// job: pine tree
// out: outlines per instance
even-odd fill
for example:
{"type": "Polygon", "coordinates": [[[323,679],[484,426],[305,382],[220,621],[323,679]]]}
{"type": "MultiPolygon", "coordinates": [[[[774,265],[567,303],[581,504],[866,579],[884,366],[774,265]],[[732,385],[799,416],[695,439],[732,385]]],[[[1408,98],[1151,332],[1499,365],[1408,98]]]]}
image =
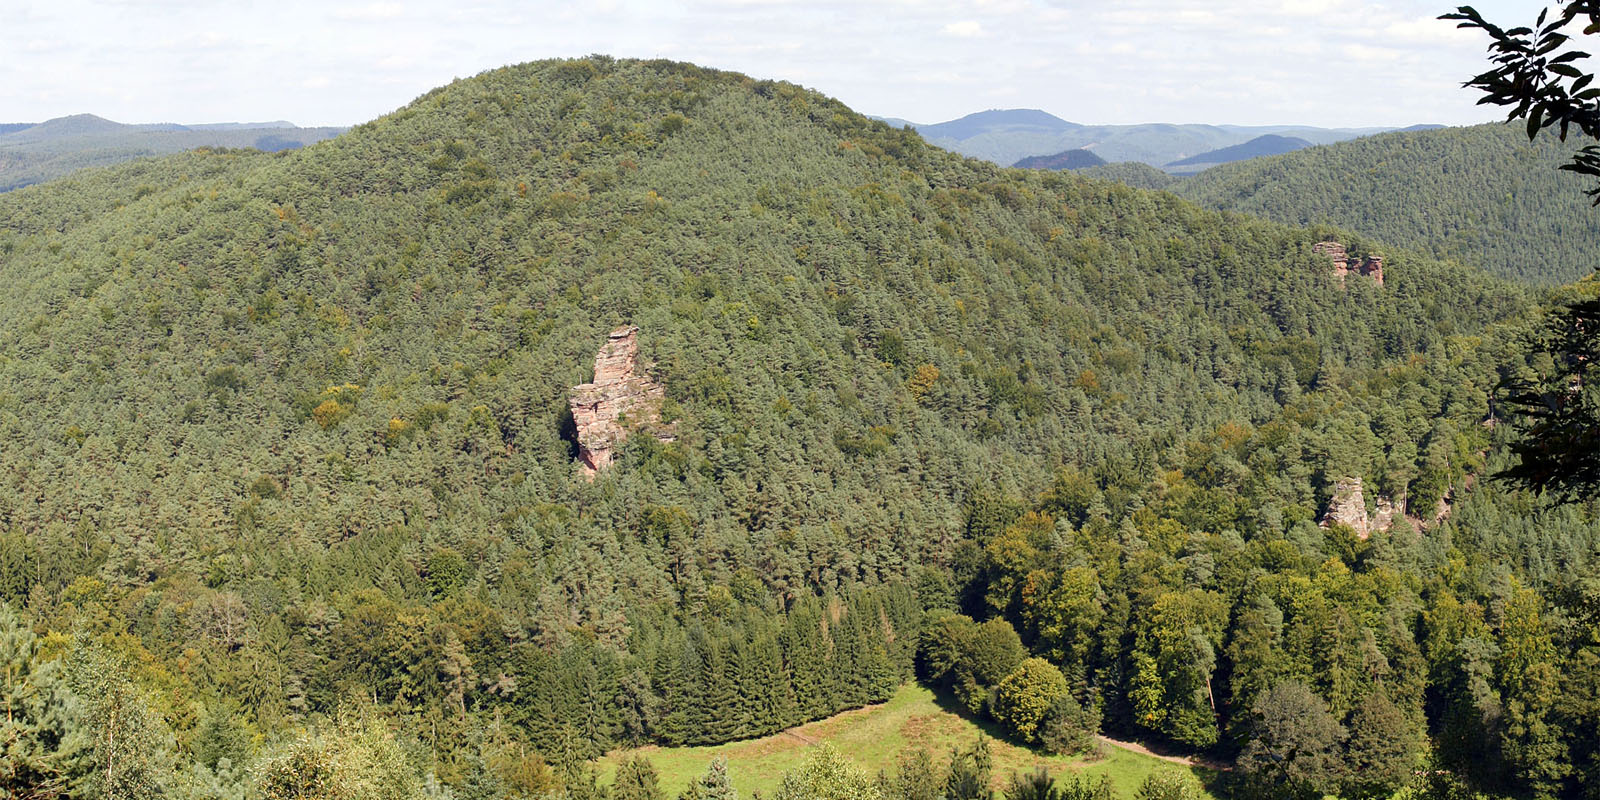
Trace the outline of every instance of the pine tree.
{"type": "Polygon", "coordinates": [[[700,732],[703,713],[703,685],[701,681],[701,658],[692,640],[686,637],[678,641],[674,652],[667,656],[671,661],[665,686],[656,687],[664,701],[666,709],[656,728],[656,733],[665,744],[680,745],[695,741],[700,732]]]}
{"type": "Polygon", "coordinates": [[[937,800],[941,795],[941,783],[934,767],[933,759],[926,749],[918,747],[915,751],[901,752],[896,772],[891,782],[892,794],[898,800],[937,800]]]}
{"type": "Polygon", "coordinates": [[[1347,774],[1343,783],[1343,795],[1352,798],[1387,798],[1408,783],[1415,772],[1421,747],[1421,735],[1380,689],[1370,693],[1359,702],[1351,714],[1347,726],[1349,735],[1344,744],[1344,764],[1347,774]]]}
{"type": "Polygon", "coordinates": [[[992,758],[987,738],[981,735],[968,751],[953,751],[951,761],[944,784],[944,795],[947,800],[989,800],[994,795],[990,788],[992,758]]]}
{"type": "Polygon", "coordinates": [[[236,766],[244,765],[249,757],[250,744],[247,732],[240,723],[240,715],[232,708],[218,703],[207,709],[206,713],[202,716],[191,740],[190,748],[195,760],[209,769],[216,770],[223,761],[236,766]]]}
{"type": "Polygon", "coordinates": [[[606,789],[599,784],[596,770],[584,753],[585,743],[578,732],[569,728],[565,738],[558,770],[564,788],[562,796],[563,800],[607,800],[609,794],[606,789]]]}
{"type": "Polygon", "coordinates": [[[1202,797],[1200,788],[1192,776],[1172,769],[1163,769],[1151,774],[1143,780],[1135,793],[1134,800],[1198,800],[1202,797]]]}
{"type": "Polygon", "coordinates": [[[732,787],[728,776],[726,759],[716,757],[708,765],[706,773],[694,782],[679,796],[678,800],[737,800],[738,795],[732,787]]]}
{"type": "Polygon", "coordinates": [[[852,613],[847,609],[841,618],[831,626],[835,657],[833,665],[835,678],[840,690],[835,702],[842,708],[856,708],[871,702],[871,692],[867,682],[866,666],[867,658],[867,644],[860,623],[859,615],[852,613]]]}
{"type": "Polygon", "coordinates": [[[634,756],[623,761],[618,767],[611,791],[612,800],[664,800],[664,795],[658,785],[658,776],[655,769],[649,760],[642,756],[634,756]]]}
{"type": "Polygon", "coordinates": [[[1073,776],[1069,778],[1064,777],[1058,789],[1060,793],[1060,800],[1117,800],[1117,795],[1110,781],[1110,776],[1102,774],[1097,781],[1085,777],[1073,776]]]}
{"type": "Polygon", "coordinates": [[[704,687],[704,695],[697,721],[698,742],[713,743],[734,740],[742,727],[742,711],[736,664],[732,663],[727,648],[727,642],[714,639],[706,633],[699,677],[700,684],[704,687]]]}
{"type": "Polygon", "coordinates": [[[1014,773],[1004,793],[1006,800],[1061,800],[1061,793],[1055,789],[1053,780],[1046,769],[1041,767],[1030,773],[1014,773]]]}
{"type": "Polygon", "coordinates": [[[87,768],[78,765],[85,759],[89,743],[85,732],[74,721],[76,704],[61,680],[58,661],[38,663],[37,639],[9,605],[0,603],[0,708],[4,708],[0,724],[0,795],[21,798],[51,798],[66,789],[68,773],[87,768]]]}
{"type": "Polygon", "coordinates": [[[783,639],[784,656],[794,683],[794,690],[801,715],[805,719],[818,719],[832,713],[836,707],[832,684],[831,645],[822,626],[820,610],[815,600],[807,599],[798,604],[788,617],[783,639]]]}

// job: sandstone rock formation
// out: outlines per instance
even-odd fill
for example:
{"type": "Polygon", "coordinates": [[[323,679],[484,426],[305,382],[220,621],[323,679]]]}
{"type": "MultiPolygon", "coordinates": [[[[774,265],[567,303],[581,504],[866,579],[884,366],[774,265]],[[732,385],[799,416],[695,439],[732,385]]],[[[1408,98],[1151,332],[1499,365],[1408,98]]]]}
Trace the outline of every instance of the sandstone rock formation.
{"type": "Polygon", "coordinates": [[[1369,255],[1363,261],[1359,269],[1360,274],[1372,278],[1378,286],[1382,286],[1384,282],[1383,271],[1383,257],[1378,255],[1369,255]]]}
{"type": "Polygon", "coordinates": [[[1313,245],[1312,249],[1314,253],[1329,257],[1333,263],[1334,273],[1343,284],[1346,274],[1354,272],[1373,279],[1377,285],[1382,286],[1384,282],[1383,273],[1383,257],[1378,255],[1368,255],[1358,263],[1354,258],[1349,255],[1344,245],[1335,241],[1322,241],[1313,245]]]}
{"type": "Polygon", "coordinates": [[[1348,257],[1346,249],[1341,243],[1334,241],[1322,241],[1313,245],[1312,249],[1313,253],[1329,257],[1333,262],[1335,274],[1342,278],[1348,271],[1348,257]]]}
{"type": "Polygon", "coordinates": [[[626,326],[612,331],[596,357],[593,382],[573,387],[570,406],[577,430],[580,466],[589,477],[610,465],[617,447],[635,429],[650,431],[660,439],[671,440],[668,431],[660,425],[660,408],[665,389],[643,372],[638,363],[638,326],[626,326]]]}
{"type": "Polygon", "coordinates": [[[1371,531],[1387,531],[1392,528],[1394,520],[1399,513],[1389,498],[1381,496],[1375,502],[1376,510],[1370,524],[1371,531]]]}
{"type": "Polygon", "coordinates": [[[1354,530],[1362,540],[1370,536],[1372,529],[1367,513],[1361,477],[1344,478],[1337,481],[1331,501],[1320,523],[1321,527],[1327,528],[1335,524],[1343,524],[1354,530]]]}
{"type": "Polygon", "coordinates": [[[1365,502],[1363,482],[1359,477],[1339,479],[1335,485],[1333,496],[1319,526],[1325,529],[1335,524],[1343,524],[1354,530],[1361,539],[1368,539],[1372,533],[1389,531],[1400,512],[1388,497],[1379,496],[1375,502],[1376,512],[1369,517],[1365,502]]]}

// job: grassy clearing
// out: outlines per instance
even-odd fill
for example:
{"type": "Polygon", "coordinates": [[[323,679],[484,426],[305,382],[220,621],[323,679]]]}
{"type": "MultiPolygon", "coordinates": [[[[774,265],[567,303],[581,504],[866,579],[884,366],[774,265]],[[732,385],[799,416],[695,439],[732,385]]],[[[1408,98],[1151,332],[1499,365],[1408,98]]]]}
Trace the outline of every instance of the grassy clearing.
{"type": "MultiPolygon", "coordinates": [[[[947,764],[952,748],[968,748],[983,729],[980,725],[939,705],[930,689],[908,684],[885,704],[850,711],[766,738],[714,746],[667,748],[653,746],[608,754],[602,765],[602,779],[608,782],[619,760],[635,753],[647,756],[660,774],[662,788],[673,798],[704,771],[711,758],[726,757],[732,782],[743,798],[755,790],[769,796],[777,787],[784,772],[804,762],[810,747],[826,741],[871,773],[886,768],[892,771],[900,752],[925,747],[940,765],[947,764]]],[[[1120,797],[1131,798],[1138,785],[1152,772],[1187,768],[1144,755],[1108,746],[1104,758],[1093,760],[1047,755],[991,738],[997,787],[1015,773],[1043,766],[1054,775],[1071,774],[1091,776],[1109,775],[1120,797]]]]}

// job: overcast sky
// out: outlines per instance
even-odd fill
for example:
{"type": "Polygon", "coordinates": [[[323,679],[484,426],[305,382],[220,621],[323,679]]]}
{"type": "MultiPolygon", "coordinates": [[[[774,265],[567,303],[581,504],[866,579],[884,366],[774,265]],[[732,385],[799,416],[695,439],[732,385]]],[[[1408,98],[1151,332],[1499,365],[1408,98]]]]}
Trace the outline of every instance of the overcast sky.
{"type": "MultiPolygon", "coordinates": [[[[988,108],[1041,108],[1068,120],[1087,123],[1186,122],[1352,126],[1479,122],[1492,118],[1459,83],[1483,69],[1485,37],[1434,19],[1456,3],[1408,0],[862,0],[858,2],[767,0],[533,2],[529,0],[402,0],[243,2],[235,0],[0,0],[0,122],[23,122],[88,111],[123,122],[200,122],[287,119],[303,125],[342,125],[365,121],[403,105],[434,86],[505,64],[594,53],[626,57],[664,57],[799,83],[837,97],[863,113],[934,123],[988,108]]],[[[1493,22],[1529,24],[1541,4],[1527,0],[1487,0],[1475,3],[1493,22]]]]}

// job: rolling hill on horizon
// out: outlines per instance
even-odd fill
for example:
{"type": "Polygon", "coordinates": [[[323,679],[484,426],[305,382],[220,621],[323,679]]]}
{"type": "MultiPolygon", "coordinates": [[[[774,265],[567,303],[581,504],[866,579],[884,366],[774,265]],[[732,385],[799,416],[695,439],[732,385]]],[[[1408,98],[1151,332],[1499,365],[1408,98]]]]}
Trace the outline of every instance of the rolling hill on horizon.
{"type": "Polygon", "coordinates": [[[1273,134],[1265,134],[1245,142],[1165,164],[1162,169],[1179,174],[1196,173],[1217,165],[1291,152],[1313,146],[1311,142],[1304,139],[1273,134]]]}
{"type": "Polygon", "coordinates": [[[1494,123],[1477,126],[1394,132],[1274,156],[1215,166],[1167,188],[1207,207],[1251,214],[1289,224],[1329,224],[1359,230],[1382,241],[1481,266],[1501,275],[1543,284],[1568,282],[1593,271],[1600,262],[1600,220],[1580,178],[1560,169],[1576,147],[1548,134],[1531,143],[1517,127],[1494,123]]]}
{"type": "Polygon", "coordinates": [[[1092,151],[1078,148],[1047,156],[1032,156],[1020,160],[1012,165],[1017,168],[1063,170],[1078,170],[1106,164],[1107,162],[1092,151]]]}
{"type": "MultiPolygon", "coordinates": [[[[1217,760],[1217,797],[1242,796],[1263,708],[1289,708],[1327,737],[1321,758],[1365,767],[1316,775],[1318,791],[1386,797],[1420,772],[1495,791],[1545,777],[1522,753],[1565,759],[1549,795],[1595,777],[1589,640],[1570,632],[1600,545],[1596,514],[1480,479],[1506,463],[1512,424],[1484,425],[1495,383],[1536,368],[1520,338],[1536,320],[1535,292],[1477,268],[1404,250],[1353,228],[1284,225],[1070,172],[1016,170],[955,154],[796,85],[677,62],[592,56],[506,66],[434,89],[391,113],[299,150],[203,149],[103,166],[0,197],[0,667],[15,769],[0,773],[0,794],[41,774],[75,797],[113,782],[134,797],[299,797],[311,786],[356,786],[385,798],[601,797],[598,759],[617,748],[688,748],[755,739],[900,695],[924,698],[920,720],[894,717],[896,782],[995,785],[984,739],[940,762],[910,749],[941,722],[1006,738],[1006,763],[1066,765],[1102,731],[1217,760]],[[654,402],[606,418],[616,459],[594,474],[579,459],[595,416],[644,383],[654,402]],[[1338,273],[1316,245],[1332,238],[1358,258],[1385,248],[1384,282],[1338,273]]],[[[852,774],[853,797],[926,797],[852,774]]],[[[654,768],[630,758],[606,773],[654,787],[654,768]]]]}
{"type": "Polygon", "coordinates": [[[1085,125],[1072,123],[1038,109],[1008,109],[977,112],[955,120],[933,124],[921,124],[891,119],[891,124],[909,125],[935,145],[966,155],[1008,165],[1030,156],[1044,156],[1074,149],[1087,149],[1109,162],[1138,161],[1157,167],[1200,154],[1239,144],[1264,135],[1297,137],[1315,144],[1330,143],[1389,130],[1384,128],[1330,129],[1291,125],[1249,126],[1157,123],[1124,125],[1085,125]]]}
{"type": "Polygon", "coordinates": [[[91,114],[78,114],[35,123],[9,123],[0,125],[0,192],[50,180],[84,167],[108,165],[143,157],[169,154],[199,147],[253,148],[270,151],[295,148],[337,135],[344,128],[300,128],[288,122],[243,123],[222,123],[191,125],[164,123],[130,125],[116,122],[91,114]]]}

